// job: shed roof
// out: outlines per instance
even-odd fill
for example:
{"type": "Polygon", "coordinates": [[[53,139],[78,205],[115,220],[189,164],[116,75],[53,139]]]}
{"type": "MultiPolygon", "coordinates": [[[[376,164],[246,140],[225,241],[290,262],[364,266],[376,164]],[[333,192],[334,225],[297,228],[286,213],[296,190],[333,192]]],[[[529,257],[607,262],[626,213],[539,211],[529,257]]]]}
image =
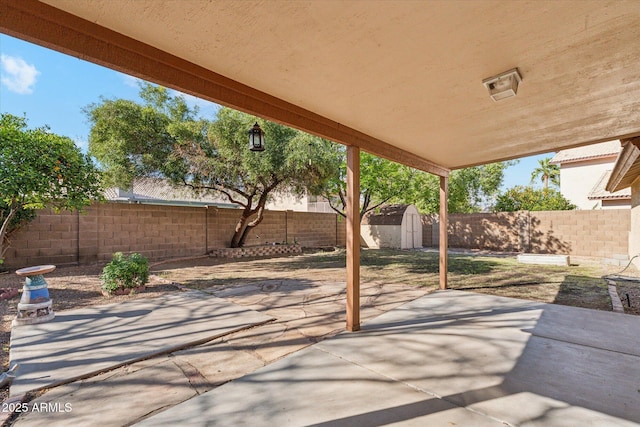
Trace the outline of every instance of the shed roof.
{"type": "Polygon", "coordinates": [[[362,225],[401,225],[405,212],[410,205],[402,204],[395,204],[384,206],[378,209],[367,212],[362,220],[362,225]]]}

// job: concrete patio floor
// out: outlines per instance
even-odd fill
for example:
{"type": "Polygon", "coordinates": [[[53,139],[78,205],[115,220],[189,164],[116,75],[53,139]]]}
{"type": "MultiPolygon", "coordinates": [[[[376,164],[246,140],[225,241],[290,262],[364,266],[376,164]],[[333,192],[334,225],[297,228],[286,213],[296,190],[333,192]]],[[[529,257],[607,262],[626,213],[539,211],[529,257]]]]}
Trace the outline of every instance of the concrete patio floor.
{"type": "MultiPolygon", "coordinates": [[[[424,290],[401,284],[362,283],[363,330],[357,333],[340,333],[344,328],[344,283],[292,279],[288,280],[264,280],[175,295],[152,306],[139,307],[151,300],[99,307],[89,314],[81,310],[59,313],[60,341],[52,340],[47,353],[46,340],[37,334],[16,334],[16,340],[30,337],[42,346],[38,353],[29,353],[27,340],[15,349],[27,363],[50,357],[45,367],[84,367],[83,359],[70,350],[75,347],[89,361],[102,361],[108,348],[94,345],[106,331],[109,342],[118,343],[115,331],[121,330],[123,343],[106,372],[47,390],[29,403],[30,409],[13,421],[14,425],[66,426],[70,424],[114,426],[131,425],[386,425],[391,424],[449,426],[519,425],[558,426],[640,425],[640,317],[449,290],[426,295],[424,290]],[[145,329],[174,340],[184,334],[215,331],[223,336],[211,342],[115,368],[130,357],[150,350],[145,338],[139,348],[133,344],[145,329]],[[179,317],[167,310],[141,330],[141,319],[170,308],[174,301],[179,317]],[[230,316],[205,316],[207,303],[217,307],[213,312],[230,316]],[[242,324],[243,330],[222,330],[242,324]],[[273,317],[274,321],[245,329],[273,317]],[[189,311],[197,320],[192,324],[189,311]]],[[[13,387],[42,386],[43,376],[31,369],[13,387]]],[[[49,368],[46,376],[59,379],[61,373],[49,368]]],[[[54,322],[38,328],[53,328],[54,322]]]]}
{"type": "MultiPolygon", "coordinates": [[[[118,367],[129,354],[138,354],[149,349],[140,333],[143,319],[127,315],[137,311],[141,318],[148,317],[153,300],[132,301],[133,305],[146,304],[144,308],[134,307],[129,303],[92,308],[90,314],[83,309],[58,313],[58,324],[42,324],[41,328],[54,328],[76,332],[66,335],[65,348],[95,352],[88,360],[100,360],[98,354],[107,350],[101,344],[92,349],[102,334],[109,330],[109,342],[116,344],[121,336],[126,341],[142,339],[141,347],[116,346],[121,358],[103,373],[53,388],[29,402],[29,409],[20,414],[12,423],[18,426],[45,425],[49,426],[88,425],[115,426],[130,425],[152,414],[166,409],[249,373],[344,330],[345,283],[317,280],[293,279],[289,280],[261,280],[189,292],[197,302],[191,314],[199,314],[191,321],[185,308],[178,305],[172,312],[169,302],[162,300],[154,302],[169,310],[156,318],[150,330],[157,330],[171,339],[181,336],[179,329],[191,336],[204,326],[210,330],[221,331],[230,325],[247,326],[249,320],[276,319],[268,323],[230,333],[208,343],[118,367]],[[66,322],[75,318],[84,319],[89,327],[84,335],[66,322]],[[213,316],[222,309],[237,313],[237,317],[213,316]],[[100,322],[107,320],[115,322],[125,318],[124,323],[113,323],[110,328],[100,322]],[[218,307],[207,316],[206,304],[218,307]],[[174,320],[182,313],[181,321],[174,320]]],[[[426,291],[411,285],[368,282],[362,284],[362,319],[370,319],[400,305],[425,295],[426,291]]],[[[48,347],[39,347],[38,354],[50,352],[49,364],[41,366],[41,374],[50,377],[63,376],[55,368],[67,369],[77,363],[80,368],[86,363],[78,356],[69,351],[60,351],[54,339],[48,347]],[[70,366],[66,358],[75,360],[70,366]]],[[[28,341],[22,340],[21,357],[36,361],[35,354],[28,353],[28,341]]],[[[47,344],[42,335],[34,338],[38,344],[47,344]]],[[[22,388],[25,383],[23,379],[13,384],[22,388]]],[[[26,338],[31,335],[21,332],[15,336],[26,338]]],[[[30,374],[36,382],[42,381],[38,375],[30,374]]],[[[185,293],[171,296],[182,300],[185,293]]]]}
{"type": "Polygon", "coordinates": [[[11,397],[45,387],[50,387],[94,375],[102,371],[157,355],[196,345],[241,330],[272,321],[271,317],[212,296],[196,292],[179,293],[148,300],[139,300],[82,309],[58,313],[53,321],[37,324],[12,327],[10,354],[11,363],[19,364],[18,373],[10,388],[11,397]]]}
{"type": "Polygon", "coordinates": [[[445,291],[428,295],[394,309],[367,322],[361,332],[339,334],[140,422],[140,426],[178,425],[377,426],[382,425],[485,426],[517,425],[534,426],[632,426],[640,422],[640,317],[456,291],[445,291]]]}

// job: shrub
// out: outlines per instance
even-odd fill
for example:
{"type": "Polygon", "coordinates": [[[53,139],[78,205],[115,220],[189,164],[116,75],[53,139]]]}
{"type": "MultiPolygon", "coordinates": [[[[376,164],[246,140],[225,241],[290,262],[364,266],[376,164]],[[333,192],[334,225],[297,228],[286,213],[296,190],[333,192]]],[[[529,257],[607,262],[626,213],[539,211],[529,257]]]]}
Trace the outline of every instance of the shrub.
{"type": "Polygon", "coordinates": [[[127,256],[120,252],[118,252],[113,255],[112,261],[104,267],[102,274],[100,277],[103,283],[102,287],[107,293],[112,294],[119,290],[133,289],[144,285],[148,282],[149,272],[148,260],[137,252],[127,256]]]}
{"type": "Polygon", "coordinates": [[[535,189],[531,187],[515,186],[499,196],[494,209],[497,212],[510,212],[522,210],[535,211],[568,210],[573,210],[577,208],[558,191],[554,189],[535,189]]]}

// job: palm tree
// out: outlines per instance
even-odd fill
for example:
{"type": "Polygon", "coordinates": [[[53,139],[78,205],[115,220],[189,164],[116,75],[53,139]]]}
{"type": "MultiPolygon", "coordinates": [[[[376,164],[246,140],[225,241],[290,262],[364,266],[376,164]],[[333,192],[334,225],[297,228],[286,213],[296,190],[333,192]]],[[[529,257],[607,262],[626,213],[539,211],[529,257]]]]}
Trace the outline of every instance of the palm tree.
{"type": "Polygon", "coordinates": [[[550,164],[551,158],[547,158],[538,160],[540,166],[533,170],[531,177],[531,183],[535,182],[539,176],[543,184],[545,191],[548,187],[550,181],[555,186],[560,186],[560,170],[559,166],[554,164],[550,164]]]}

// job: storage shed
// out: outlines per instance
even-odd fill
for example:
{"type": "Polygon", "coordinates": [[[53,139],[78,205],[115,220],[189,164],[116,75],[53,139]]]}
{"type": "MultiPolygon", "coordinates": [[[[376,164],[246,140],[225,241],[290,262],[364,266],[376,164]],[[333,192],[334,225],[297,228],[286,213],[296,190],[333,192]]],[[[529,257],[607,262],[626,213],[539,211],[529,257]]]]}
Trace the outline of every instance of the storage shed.
{"type": "Polygon", "coordinates": [[[414,205],[390,205],[368,212],[364,217],[361,224],[361,234],[363,242],[370,248],[398,248],[405,249],[422,247],[422,224],[419,212],[414,205]]]}

